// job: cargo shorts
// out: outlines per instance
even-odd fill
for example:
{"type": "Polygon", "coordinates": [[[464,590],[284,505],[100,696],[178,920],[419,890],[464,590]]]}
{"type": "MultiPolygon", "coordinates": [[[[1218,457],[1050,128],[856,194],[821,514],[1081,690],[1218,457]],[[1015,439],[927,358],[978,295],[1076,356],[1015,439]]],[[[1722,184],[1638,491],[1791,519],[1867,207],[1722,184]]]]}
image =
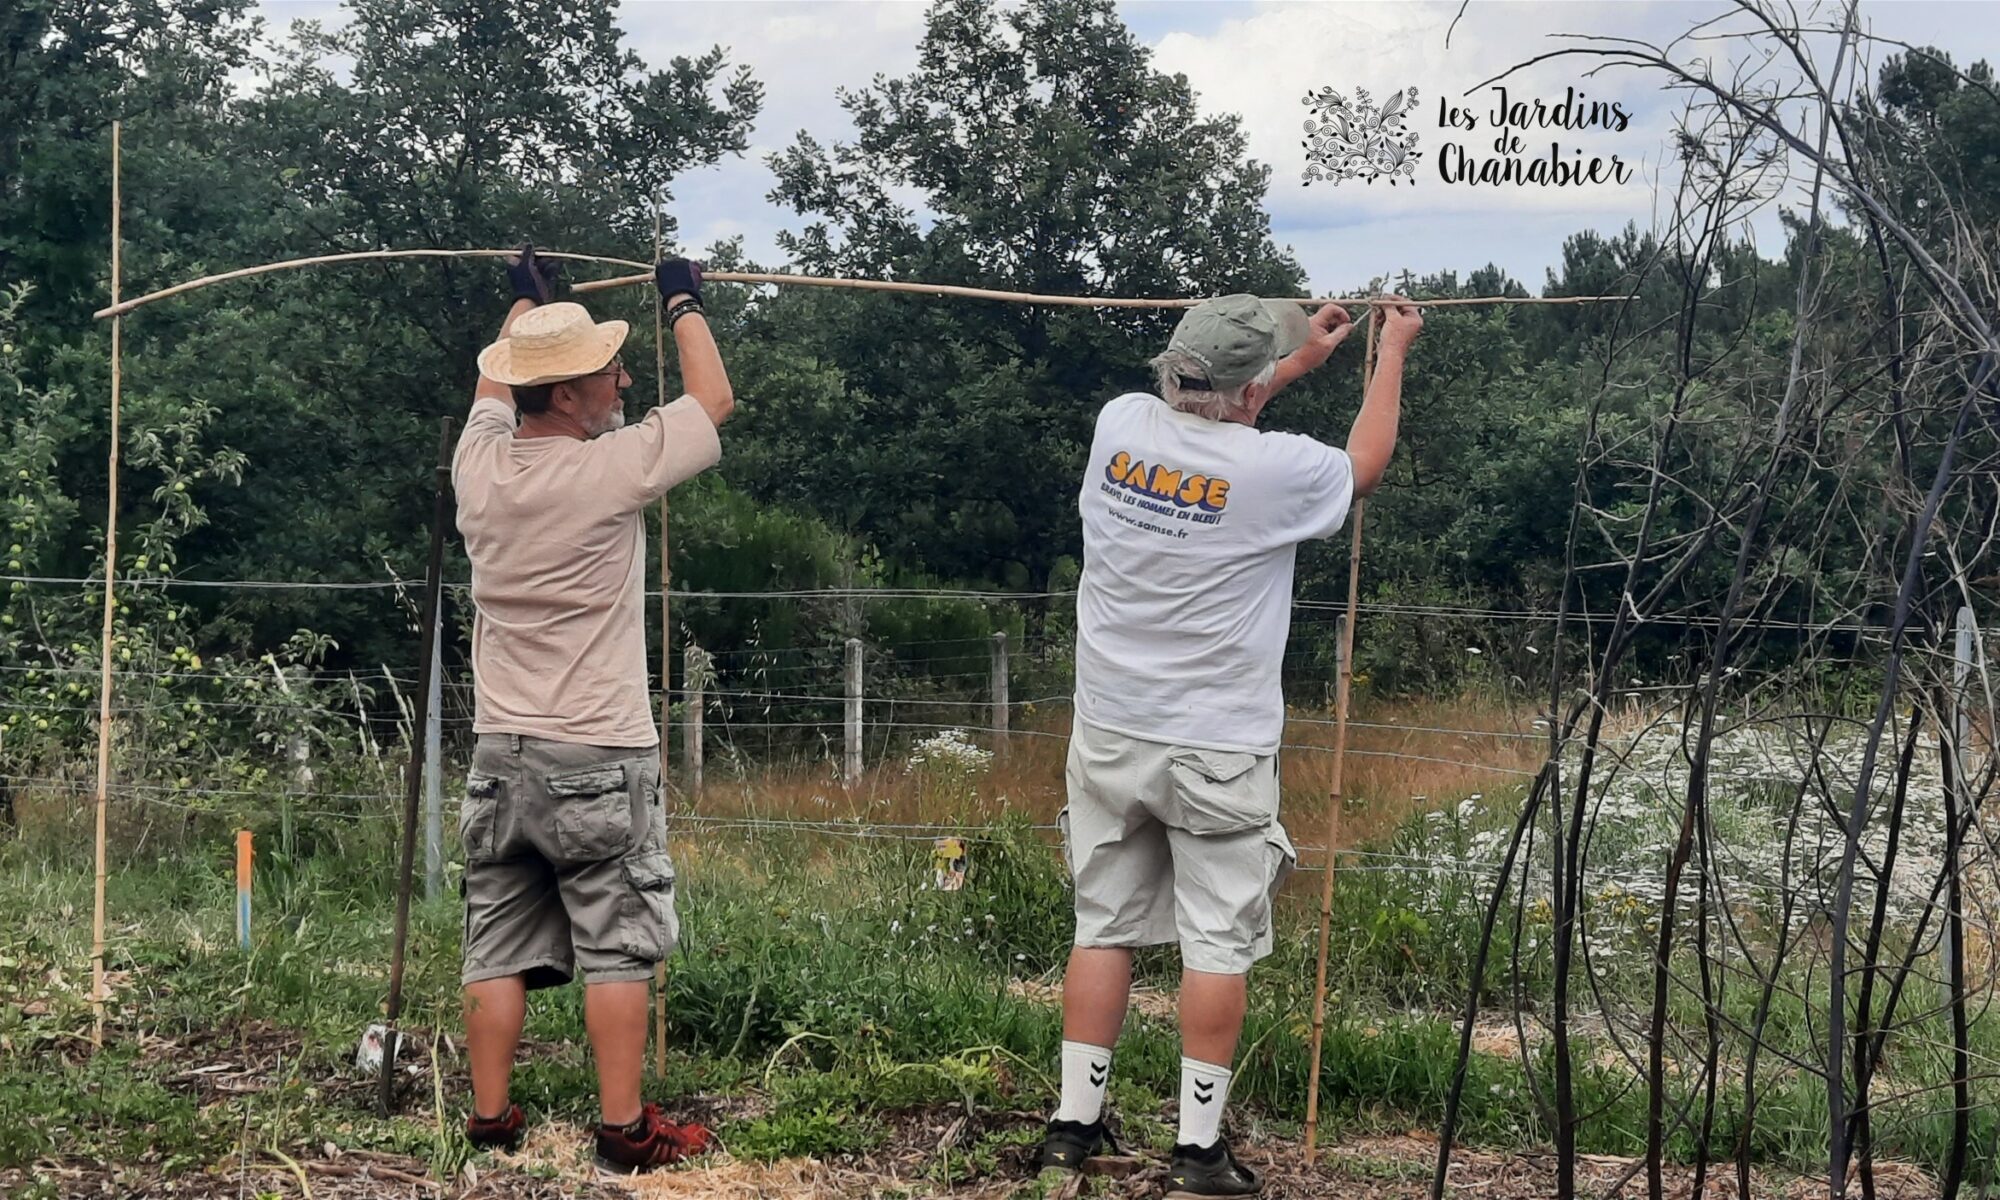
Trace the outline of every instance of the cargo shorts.
{"type": "Polygon", "coordinates": [[[1074,882],[1077,947],[1135,947],[1179,942],[1184,967],[1216,974],[1242,974],[1271,951],[1273,899],[1296,863],[1296,852],[1279,820],[1276,756],[1193,748],[1141,740],[1076,721],[1073,725],[1066,768],[1067,806],[1058,817],[1074,882]]]}
{"type": "Polygon", "coordinates": [[[504,733],[479,735],[460,813],[465,905],[462,982],[469,983],[519,974],[531,990],[566,983],[581,966],[587,983],[648,979],[678,943],[674,869],[667,852],[658,749],[598,747],[504,733]]]}

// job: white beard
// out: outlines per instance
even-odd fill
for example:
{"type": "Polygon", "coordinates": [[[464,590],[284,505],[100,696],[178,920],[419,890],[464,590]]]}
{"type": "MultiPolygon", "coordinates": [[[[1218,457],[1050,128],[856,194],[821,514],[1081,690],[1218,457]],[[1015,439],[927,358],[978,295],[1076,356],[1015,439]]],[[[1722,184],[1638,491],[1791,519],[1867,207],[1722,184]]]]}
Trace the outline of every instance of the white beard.
{"type": "Polygon", "coordinates": [[[602,426],[592,431],[591,437],[601,436],[622,428],[626,423],[626,417],[622,404],[611,410],[602,426]]]}

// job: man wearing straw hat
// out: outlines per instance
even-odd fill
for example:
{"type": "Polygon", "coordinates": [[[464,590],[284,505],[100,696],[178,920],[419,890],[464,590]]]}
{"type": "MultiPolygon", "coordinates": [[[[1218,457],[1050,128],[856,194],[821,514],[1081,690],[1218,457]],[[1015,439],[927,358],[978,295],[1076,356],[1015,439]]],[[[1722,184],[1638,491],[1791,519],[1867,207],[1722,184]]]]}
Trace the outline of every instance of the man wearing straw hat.
{"type": "Polygon", "coordinates": [[[601,1117],[595,1136],[598,1165],[621,1172],[668,1164],[709,1148],[707,1129],[673,1123],[640,1097],[649,979],[677,942],[673,867],[667,855],[658,750],[646,669],[644,508],[720,459],[717,431],[734,407],[731,386],[701,309],[699,265],[678,258],[659,262],[655,274],[678,350],[685,394],[626,427],[621,392],[632,383],[618,354],[628,332],[625,321],[595,322],[579,303],[553,302],[550,273],[526,245],[508,270],[516,297],[496,341],[479,355],[480,379],[452,466],[459,523],[472,571],[476,746],[460,820],[465,857],[464,1001],[474,1100],[467,1136],[478,1147],[517,1145],[525,1119],[507,1092],[529,990],[565,983],[580,966],[585,978],[585,1020],[599,1075],[601,1117]]]}
{"type": "Polygon", "coordinates": [[[1065,979],[1060,1101],[1040,1155],[1043,1168],[1077,1169],[1089,1157],[1117,1151],[1102,1118],[1112,1059],[1128,1006],[1133,947],[1178,942],[1184,969],[1179,1000],[1183,1050],[1177,1136],[1169,1172],[1169,1197],[1253,1196],[1258,1180],[1231,1155],[1220,1129],[1247,1000],[1247,971],[1272,948],[1272,901],[1296,857],[1278,817],[1277,755],[1285,721],[1279,670],[1288,633],[1296,548],[1340,529],[1354,497],[1378,488],[1395,446],[1404,358],[1422,323],[1419,309],[1391,296],[1384,301],[1377,367],[1344,449],[1293,434],[1259,432],[1256,421],[1273,394],[1323,363],[1354,328],[1346,311],[1329,303],[1308,320],[1298,304],[1231,294],[1191,308],[1154,364],[1161,394],[1131,393],[1108,402],[1099,415],[1080,496],[1085,560],[1078,595],[1075,713],[1066,772],[1068,804],[1059,818],[1075,886],[1076,936],[1065,979]]]}

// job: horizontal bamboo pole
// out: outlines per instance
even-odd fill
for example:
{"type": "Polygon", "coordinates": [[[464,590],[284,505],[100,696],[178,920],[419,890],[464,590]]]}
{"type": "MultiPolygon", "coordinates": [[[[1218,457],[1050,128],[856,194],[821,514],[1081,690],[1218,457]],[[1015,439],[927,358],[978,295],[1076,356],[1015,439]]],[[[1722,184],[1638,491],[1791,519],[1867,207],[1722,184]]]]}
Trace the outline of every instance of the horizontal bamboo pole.
{"type": "MultiPolygon", "coordinates": [[[[703,281],[829,287],[1060,306],[1166,309],[1192,307],[1202,302],[1202,298],[1128,298],[1030,293],[930,283],[813,276],[792,274],[703,271],[703,281]]],[[[1490,304],[1570,304],[1632,300],[1628,295],[1605,296],[1539,297],[1475,297],[1406,301],[1422,308],[1490,304]]],[[[577,283],[570,289],[578,294],[651,283],[654,277],[651,273],[577,283]]],[[[1364,305],[1381,301],[1378,297],[1287,297],[1303,305],[1364,305]]]]}
{"type": "MultiPolygon", "coordinates": [[[[199,278],[117,303],[95,312],[94,318],[101,319],[121,315],[148,304],[221,283],[271,273],[308,267],[360,261],[433,258],[440,259],[509,257],[519,253],[516,249],[413,249],[354,252],[285,260],[199,278]]],[[[541,258],[564,259],[643,269],[648,269],[647,264],[616,258],[536,249],[536,255],[541,258]]],[[[649,274],[642,278],[649,280],[653,277],[649,274]]]]}
{"type": "MultiPolygon", "coordinates": [[[[704,281],[748,284],[829,287],[1058,306],[1157,309],[1188,308],[1201,302],[1201,298],[1129,298],[1028,293],[943,284],[787,274],[715,271],[703,273],[704,281]]],[[[518,253],[512,249],[412,249],[357,252],[292,259],[205,276],[110,305],[92,314],[99,319],[119,316],[152,303],[225,282],[288,270],[360,261],[507,257],[518,253]]],[[[646,264],[612,257],[537,250],[537,256],[643,269],[646,273],[576,283],[570,290],[579,294],[651,283],[654,277],[646,264]]],[[[1575,304],[1634,300],[1628,295],[1547,297],[1465,297],[1406,301],[1418,307],[1446,307],[1492,304],[1575,304]]],[[[1380,297],[1289,298],[1305,306],[1325,304],[1362,305],[1379,302],[1380,297]]]]}

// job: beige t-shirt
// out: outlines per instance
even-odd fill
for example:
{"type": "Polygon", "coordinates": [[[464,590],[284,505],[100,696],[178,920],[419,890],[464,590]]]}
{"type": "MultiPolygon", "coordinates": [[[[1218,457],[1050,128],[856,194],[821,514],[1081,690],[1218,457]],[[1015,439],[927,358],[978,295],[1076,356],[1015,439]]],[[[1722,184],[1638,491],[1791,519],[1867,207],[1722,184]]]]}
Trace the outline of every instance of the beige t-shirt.
{"type": "Polygon", "coordinates": [[[720,461],[720,442],[713,424],[694,398],[683,396],[632,425],[587,441],[563,437],[517,439],[512,404],[488,397],[475,401],[452,462],[458,524],[472,567],[475,732],[513,734],[608,747],[649,748],[659,742],[649,697],[644,612],[645,583],[644,508],[678,484],[720,461]]]}

